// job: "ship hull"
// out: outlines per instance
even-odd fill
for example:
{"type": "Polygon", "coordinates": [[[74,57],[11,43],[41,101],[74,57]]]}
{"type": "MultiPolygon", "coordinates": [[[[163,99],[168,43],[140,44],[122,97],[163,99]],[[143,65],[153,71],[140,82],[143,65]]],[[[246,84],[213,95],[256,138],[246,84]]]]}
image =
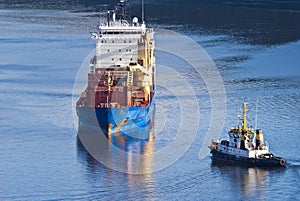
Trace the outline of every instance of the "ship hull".
{"type": "Polygon", "coordinates": [[[243,157],[241,156],[237,157],[237,156],[221,152],[215,149],[212,149],[211,151],[212,157],[211,155],[212,161],[213,163],[224,164],[238,165],[242,166],[253,167],[265,167],[269,168],[274,167],[284,167],[286,166],[286,162],[282,157],[266,158],[253,158],[243,157]]]}
{"type": "Polygon", "coordinates": [[[86,128],[94,130],[98,132],[102,132],[105,134],[112,133],[121,132],[133,129],[147,126],[151,124],[153,120],[154,110],[154,104],[152,103],[146,107],[138,106],[131,107],[113,108],[105,108],[83,107],[78,107],[76,108],[79,119],[79,128],[86,128]]]}

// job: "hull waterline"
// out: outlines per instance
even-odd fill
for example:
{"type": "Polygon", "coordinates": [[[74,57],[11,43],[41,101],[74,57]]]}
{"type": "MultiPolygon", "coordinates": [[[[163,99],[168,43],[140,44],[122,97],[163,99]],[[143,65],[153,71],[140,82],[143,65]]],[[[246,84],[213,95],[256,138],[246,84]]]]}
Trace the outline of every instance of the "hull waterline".
{"type": "Polygon", "coordinates": [[[249,167],[264,167],[268,168],[279,167],[286,167],[286,162],[282,157],[266,158],[251,158],[232,155],[220,152],[220,151],[213,149],[211,151],[212,156],[211,157],[213,163],[222,164],[227,164],[244,166],[249,167]]]}

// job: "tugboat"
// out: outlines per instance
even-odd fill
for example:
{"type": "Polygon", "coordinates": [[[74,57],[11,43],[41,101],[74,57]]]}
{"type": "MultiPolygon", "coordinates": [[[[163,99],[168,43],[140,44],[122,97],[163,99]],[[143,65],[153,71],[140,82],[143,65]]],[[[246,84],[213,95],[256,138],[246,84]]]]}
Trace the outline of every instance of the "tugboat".
{"type": "Polygon", "coordinates": [[[238,126],[237,128],[233,128],[228,132],[229,140],[221,140],[221,142],[216,141],[212,140],[211,144],[209,147],[211,151],[212,156],[211,157],[213,163],[234,164],[251,167],[286,167],[286,160],[282,157],[275,156],[269,152],[269,146],[264,142],[262,130],[259,129],[254,132],[254,129],[251,127],[247,127],[247,104],[245,101],[243,104],[243,118],[239,118],[242,122],[242,127],[238,126]]]}
{"type": "Polygon", "coordinates": [[[96,53],[91,60],[88,78],[88,86],[82,93],[76,105],[77,114],[79,118],[79,128],[88,128],[99,131],[99,129],[105,134],[109,134],[147,126],[151,124],[154,108],[155,80],[154,34],[153,29],[146,27],[143,15],[141,23],[137,17],[132,18],[129,14],[130,8],[129,3],[125,0],[120,0],[112,11],[103,12],[98,32],[91,33],[91,38],[96,41],[96,53]]]}

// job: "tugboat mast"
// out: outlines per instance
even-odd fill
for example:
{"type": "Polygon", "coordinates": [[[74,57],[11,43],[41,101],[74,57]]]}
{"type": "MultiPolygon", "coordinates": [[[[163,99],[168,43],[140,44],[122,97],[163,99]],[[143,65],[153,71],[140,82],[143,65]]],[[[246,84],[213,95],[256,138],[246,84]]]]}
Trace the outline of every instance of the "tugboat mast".
{"type": "Polygon", "coordinates": [[[239,120],[242,120],[242,130],[247,131],[248,130],[247,123],[247,114],[246,114],[248,110],[247,109],[247,102],[244,101],[243,106],[243,118],[239,118],[239,120]]]}

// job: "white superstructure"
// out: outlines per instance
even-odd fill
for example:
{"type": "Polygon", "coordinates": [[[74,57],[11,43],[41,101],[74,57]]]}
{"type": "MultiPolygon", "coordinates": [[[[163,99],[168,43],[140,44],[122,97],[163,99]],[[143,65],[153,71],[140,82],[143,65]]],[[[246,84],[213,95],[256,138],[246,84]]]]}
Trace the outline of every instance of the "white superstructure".
{"type": "Polygon", "coordinates": [[[94,63],[96,68],[107,68],[111,66],[127,66],[130,64],[136,63],[142,66],[148,70],[147,68],[154,64],[154,59],[153,52],[145,52],[148,50],[153,50],[154,45],[153,34],[153,29],[146,28],[146,26],[144,22],[139,23],[137,16],[132,19],[122,16],[122,13],[125,13],[126,5],[126,1],[120,1],[119,5],[121,10],[121,16],[116,19],[117,13],[113,11],[109,11],[104,14],[107,16],[102,16],[99,27],[99,31],[96,33],[92,33],[92,39],[96,40],[96,55],[94,63]],[[147,61],[148,57],[144,57],[150,53],[150,60],[152,61],[147,61]]]}

